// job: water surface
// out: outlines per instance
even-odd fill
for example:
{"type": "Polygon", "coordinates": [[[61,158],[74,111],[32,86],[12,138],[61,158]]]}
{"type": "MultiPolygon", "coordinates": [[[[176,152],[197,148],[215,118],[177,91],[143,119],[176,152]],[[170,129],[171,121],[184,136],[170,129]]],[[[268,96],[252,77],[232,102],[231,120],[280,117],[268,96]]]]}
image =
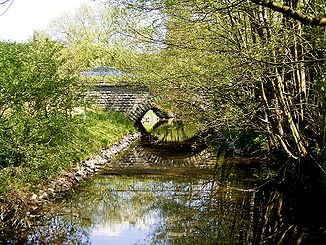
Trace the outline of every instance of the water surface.
{"type": "Polygon", "coordinates": [[[265,163],[248,158],[217,159],[214,150],[193,142],[191,137],[191,144],[184,142],[180,144],[173,141],[168,141],[156,143],[138,142],[122,154],[94,178],[82,184],[56,203],[53,211],[44,216],[39,225],[34,227],[22,244],[135,244],[326,244],[326,214],[324,206],[320,202],[318,194],[310,191],[302,192],[291,187],[291,183],[276,178],[274,182],[268,180],[272,173],[265,163]]]}
{"type": "Polygon", "coordinates": [[[86,244],[202,244],[233,243],[244,244],[253,239],[253,214],[256,182],[258,169],[257,164],[250,165],[247,161],[238,160],[218,162],[207,149],[196,155],[179,154],[176,158],[153,154],[153,151],[136,144],[95,178],[85,183],[69,194],[57,204],[59,208],[55,214],[29,236],[27,244],[49,243],[54,244],[86,244]]]}

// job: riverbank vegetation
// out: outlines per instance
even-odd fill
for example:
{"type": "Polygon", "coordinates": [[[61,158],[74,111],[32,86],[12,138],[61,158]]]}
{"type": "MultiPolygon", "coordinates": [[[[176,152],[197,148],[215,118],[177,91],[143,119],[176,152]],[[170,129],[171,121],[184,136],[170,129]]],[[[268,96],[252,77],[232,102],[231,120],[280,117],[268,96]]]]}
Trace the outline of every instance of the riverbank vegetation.
{"type": "Polygon", "coordinates": [[[0,207],[1,214],[0,231],[5,222],[18,225],[21,217],[10,217],[10,210],[19,210],[19,206],[27,203],[31,196],[50,181],[60,175],[62,171],[73,167],[81,161],[97,153],[103,148],[107,147],[135,130],[131,121],[121,114],[116,112],[103,111],[99,109],[87,109],[85,118],[84,114],[76,114],[75,110],[81,105],[81,99],[88,85],[83,83],[78,75],[65,67],[67,61],[63,53],[63,46],[44,37],[38,37],[31,42],[23,44],[4,42],[0,43],[0,66],[1,70],[0,81],[0,207]]]}
{"type": "Polygon", "coordinates": [[[45,187],[51,181],[60,177],[64,177],[63,173],[77,166],[81,161],[86,159],[99,153],[101,149],[108,147],[122,138],[122,137],[135,131],[132,122],[123,115],[117,112],[103,111],[99,109],[95,110],[89,109],[87,112],[87,120],[85,124],[81,115],[78,115],[67,121],[58,134],[52,134],[53,140],[56,144],[41,145],[39,142],[30,142],[28,146],[33,152],[25,152],[32,155],[22,163],[13,165],[1,166],[0,177],[0,209],[3,217],[1,217],[0,228],[7,222],[11,226],[23,227],[30,221],[22,219],[27,215],[22,211],[21,216],[16,214],[12,218],[10,210],[16,212],[26,205],[30,200],[33,194],[45,187]]]}

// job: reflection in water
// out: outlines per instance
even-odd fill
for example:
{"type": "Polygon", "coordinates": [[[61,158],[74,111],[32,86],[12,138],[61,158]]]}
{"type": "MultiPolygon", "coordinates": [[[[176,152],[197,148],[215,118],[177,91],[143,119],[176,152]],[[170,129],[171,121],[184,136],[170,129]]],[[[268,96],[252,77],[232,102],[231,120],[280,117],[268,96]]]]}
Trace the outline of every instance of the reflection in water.
{"type": "Polygon", "coordinates": [[[167,123],[165,123],[160,125],[158,122],[157,127],[154,127],[152,131],[150,133],[153,135],[157,136],[160,141],[167,142],[181,142],[189,139],[195,135],[196,134],[196,130],[195,128],[188,125],[187,126],[182,123],[183,122],[177,122],[171,121],[167,123]]]}
{"type": "Polygon", "coordinates": [[[259,164],[242,159],[222,162],[216,161],[207,149],[195,156],[186,155],[172,158],[155,155],[155,151],[151,151],[138,145],[133,147],[95,178],[77,188],[58,203],[58,208],[55,214],[49,214],[45,219],[44,225],[37,228],[29,235],[26,244],[159,244],[325,244],[325,212],[318,211],[318,216],[312,216],[315,222],[311,223],[312,218],[306,219],[305,213],[298,213],[295,209],[299,204],[294,205],[293,200],[274,186],[268,184],[258,189],[256,176],[261,175],[262,169],[259,164]],[[186,159],[191,159],[191,163],[186,159]]]}
{"type": "Polygon", "coordinates": [[[282,191],[269,184],[257,192],[255,199],[255,211],[254,216],[255,220],[254,240],[253,244],[309,244],[313,245],[320,244],[326,244],[326,221],[325,203],[320,196],[321,193],[317,191],[315,194],[313,190],[311,190],[307,193],[292,189],[291,183],[287,187],[282,186],[282,191]],[[294,193],[289,194],[289,190],[294,193]]]}
{"type": "Polygon", "coordinates": [[[102,176],[80,187],[78,192],[72,193],[61,202],[61,212],[51,219],[48,226],[42,227],[30,236],[28,244],[34,244],[43,239],[54,244],[64,241],[62,238],[74,241],[78,241],[82,244],[92,243],[97,244],[151,244],[158,243],[169,244],[173,243],[186,244],[212,244],[219,241],[237,242],[244,242],[252,238],[251,217],[254,193],[243,191],[242,188],[248,188],[247,183],[217,180],[214,175],[208,175],[198,178],[180,177],[154,177],[138,176],[121,178],[116,176],[102,176]]]}
{"type": "Polygon", "coordinates": [[[140,145],[136,145],[100,175],[92,180],[82,185],[59,203],[59,211],[47,221],[46,225],[38,228],[29,236],[27,244],[35,244],[44,242],[50,244],[70,244],[71,240],[76,244],[212,244],[223,242],[244,244],[253,239],[253,211],[255,194],[252,190],[255,186],[253,182],[257,169],[233,162],[218,164],[207,150],[204,155],[198,154],[198,158],[185,155],[193,161],[191,166],[187,164],[187,160],[179,156],[171,161],[166,158],[166,166],[162,155],[159,162],[152,164],[147,163],[156,159],[154,156],[150,157],[150,151],[142,155],[134,153],[139,151],[140,145]],[[136,166],[135,159],[140,163],[136,166]]]}
{"type": "Polygon", "coordinates": [[[182,142],[187,140],[191,138],[196,135],[197,131],[195,125],[186,124],[186,125],[181,121],[175,121],[172,119],[167,120],[169,121],[157,121],[153,120],[153,121],[149,120],[148,122],[142,122],[143,125],[147,133],[148,133],[152,136],[150,137],[154,137],[161,142],[182,142]]]}

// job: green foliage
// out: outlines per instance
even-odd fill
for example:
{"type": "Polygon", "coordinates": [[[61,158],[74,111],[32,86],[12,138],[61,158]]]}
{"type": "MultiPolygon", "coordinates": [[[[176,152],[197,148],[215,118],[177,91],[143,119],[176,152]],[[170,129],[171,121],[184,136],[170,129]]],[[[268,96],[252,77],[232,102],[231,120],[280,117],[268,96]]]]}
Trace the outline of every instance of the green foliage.
{"type": "Polygon", "coordinates": [[[21,166],[34,157],[34,152],[40,147],[54,146],[60,144],[62,140],[62,130],[68,123],[70,119],[72,110],[78,103],[79,94],[83,92],[82,86],[75,75],[60,69],[65,61],[61,55],[62,46],[44,37],[40,36],[35,38],[32,42],[24,44],[6,43],[0,43],[1,60],[0,93],[0,167],[15,166],[21,166]]]}
{"type": "Polygon", "coordinates": [[[64,55],[69,61],[64,65],[70,69],[81,72],[86,71],[98,66],[107,66],[116,67],[122,69],[126,69],[131,63],[132,49],[137,49],[137,42],[131,36],[130,30],[127,26],[141,25],[146,17],[144,14],[140,17],[133,14],[131,9],[127,9],[120,5],[110,2],[110,4],[103,4],[92,7],[83,4],[74,14],[70,15],[66,14],[53,21],[49,31],[51,38],[57,40],[65,46],[64,55]]]}
{"type": "Polygon", "coordinates": [[[267,134],[260,132],[256,132],[240,130],[226,131],[221,130],[218,134],[218,140],[214,141],[210,145],[217,153],[217,157],[223,157],[246,156],[252,157],[255,156],[263,156],[264,154],[268,154],[269,147],[268,144],[268,138],[267,134]]]}
{"type": "Polygon", "coordinates": [[[89,112],[88,118],[86,127],[79,115],[73,117],[72,110],[79,105],[79,101],[86,88],[86,84],[67,66],[68,61],[62,45],[41,35],[36,35],[33,41],[23,44],[0,42],[0,154],[0,193],[8,191],[23,190],[28,189],[39,181],[45,181],[56,175],[61,169],[69,166],[97,151],[97,150],[110,144],[115,140],[132,130],[132,123],[117,113],[89,112]]]}
{"type": "Polygon", "coordinates": [[[261,154],[263,152],[267,152],[268,150],[268,144],[267,135],[262,133],[248,132],[238,132],[236,136],[235,144],[236,148],[242,149],[246,154],[253,154],[257,153],[261,154]]]}
{"type": "MultiPolygon", "coordinates": [[[[252,111],[256,105],[252,101],[252,82],[241,83],[243,90],[237,89],[235,77],[244,80],[236,69],[235,53],[239,54],[236,49],[236,44],[227,38],[227,35],[221,27],[228,18],[215,11],[210,12],[211,8],[216,7],[217,2],[197,1],[186,2],[174,1],[158,1],[149,3],[152,6],[145,6],[140,4],[140,8],[161,9],[155,21],[153,19],[153,25],[160,20],[165,26],[164,35],[154,41],[162,44],[159,52],[141,54],[135,61],[134,70],[130,73],[135,74],[140,83],[144,83],[153,91],[160,96],[161,107],[166,111],[172,112],[183,120],[187,120],[198,125],[200,129],[211,127],[222,129],[240,129],[245,122],[249,124],[252,117],[252,111]]],[[[154,38],[142,31],[138,39],[148,42],[154,38]]]]}
{"type": "MultiPolygon", "coordinates": [[[[69,168],[78,162],[96,153],[102,148],[107,147],[118,140],[123,136],[127,134],[135,131],[132,122],[120,113],[107,111],[89,111],[87,114],[87,121],[86,126],[79,115],[73,117],[71,120],[62,122],[54,130],[46,133],[51,134],[52,140],[46,144],[39,144],[37,139],[29,139],[30,143],[22,146],[16,150],[24,155],[24,162],[20,162],[19,166],[14,166],[6,167],[1,171],[0,178],[1,194],[11,191],[20,190],[31,191],[38,184],[46,183],[46,182],[59,174],[61,170],[69,168]]],[[[58,123],[61,118],[57,118],[58,123]]],[[[21,136],[20,140],[25,140],[21,136]]]]}
{"type": "MultiPolygon", "coordinates": [[[[267,8],[259,8],[251,2],[207,1],[133,1],[129,1],[137,10],[146,12],[159,10],[161,21],[166,27],[161,39],[153,39],[145,32],[141,32],[138,39],[162,43],[161,49],[155,53],[146,53],[139,57],[135,71],[136,77],[161,96],[161,101],[167,109],[182,118],[191,120],[205,128],[210,127],[220,130],[255,131],[266,133],[270,148],[277,152],[282,151],[290,157],[296,159],[309,157],[309,152],[317,146],[323,147],[325,140],[325,128],[323,124],[325,120],[323,92],[325,77],[320,78],[325,72],[325,40],[324,29],[317,27],[307,27],[296,21],[267,8]]],[[[304,9],[323,15],[323,1],[317,1],[316,5],[309,2],[300,3],[304,9]]],[[[299,4],[293,1],[293,5],[299,4]]]]}

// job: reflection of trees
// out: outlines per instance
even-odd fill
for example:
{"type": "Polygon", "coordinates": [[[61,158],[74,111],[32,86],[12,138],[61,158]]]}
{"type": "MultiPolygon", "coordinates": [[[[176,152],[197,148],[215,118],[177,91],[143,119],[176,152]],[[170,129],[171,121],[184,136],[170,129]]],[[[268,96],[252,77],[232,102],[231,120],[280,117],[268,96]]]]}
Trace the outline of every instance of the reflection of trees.
{"type": "Polygon", "coordinates": [[[302,219],[299,213],[294,211],[298,205],[294,200],[287,195],[286,196],[274,186],[266,185],[258,190],[253,190],[253,173],[257,171],[245,165],[228,162],[216,166],[215,170],[209,174],[202,175],[198,174],[190,176],[184,175],[147,177],[143,175],[136,175],[132,177],[112,176],[100,176],[83,185],[75,192],[70,193],[59,206],[60,214],[52,219],[47,227],[37,230],[30,238],[31,244],[41,240],[54,241],[53,244],[64,244],[66,240],[79,241],[74,244],[87,244],[94,228],[102,227],[114,229],[119,224],[130,224],[139,229],[151,227],[151,231],[146,239],[146,243],[151,244],[279,244],[299,244],[309,240],[325,243],[325,228],[320,221],[311,225],[311,220],[302,219]]]}
{"type": "Polygon", "coordinates": [[[169,199],[162,197],[155,202],[154,206],[161,209],[164,222],[157,226],[152,238],[153,242],[159,239],[175,244],[216,244],[220,243],[241,244],[248,244],[252,239],[252,218],[253,202],[254,192],[247,191],[250,183],[241,177],[242,172],[241,169],[229,167],[225,168],[218,168],[214,176],[207,180],[202,180],[199,182],[193,182],[183,187],[184,191],[183,194],[176,192],[172,194],[169,199]]]}
{"type": "Polygon", "coordinates": [[[53,219],[56,224],[50,223],[49,227],[38,230],[33,236],[35,241],[41,237],[46,237],[52,234],[60,234],[51,239],[65,236],[70,237],[75,236],[77,241],[85,240],[95,227],[112,225],[127,222],[136,226],[145,226],[149,227],[154,225],[155,229],[148,239],[156,242],[162,239],[166,242],[176,242],[197,243],[218,241],[218,239],[229,241],[244,241],[250,237],[250,216],[252,193],[241,191],[249,183],[238,177],[234,170],[218,169],[215,175],[209,175],[193,177],[181,176],[152,178],[140,177],[127,178],[110,176],[99,177],[88,183],[80,186],[78,192],[72,193],[62,201],[59,212],[65,214],[53,219]],[[77,231],[76,235],[72,234],[72,230],[77,231]],[[222,177],[226,173],[230,178],[222,177]]]}
{"type": "MultiPolygon", "coordinates": [[[[274,186],[268,185],[260,190],[255,197],[254,230],[254,244],[326,244],[326,227],[325,222],[326,214],[324,208],[317,208],[313,203],[320,202],[317,195],[313,198],[307,198],[305,193],[303,193],[298,190],[294,191],[301,196],[300,200],[286,192],[286,195],[274,186]]],[[[291,184],[285,188],[288,189],[294,188],[291,184]]]]}
{"type": "Polygon", "coordinates": [[[56,216],[48,221],[48,226],[42,227],[33,232],[28,238],[25,244],[27,245],[42,244],[67,244],[76,245],[83,244],[85,245],[90,244],[88,237],[88,230],[81,228],[79,224],[75,223],[73,219],[69,220],[66,220],[59,216],[56,216]]]}
{"type": "Polygon", "coordinates": [[[133,224],[144,221],[144,223],[146,218],[144,214],[148,213],[148,206],[153,200],[152,188],[157,188],[154,179],[141,179],[139,180],[131,178],[115,177],[100,177],[83,186],[84,191],[74,194],[66,199],[65,207],[68,207],[68,212],[71,212],[87,221],[87,223],[80,224],[87,227],[97,225],[105,225],[109,223],[121,223],[125,221],[128,221],[133,224]]]}
{"type": "Polygon", "coordinates": [[[164,124],[157,123],[153,129],[150,133],[156,136],[162,142],[181,142],[189,139],[192,137],[197,133],[195,127],[190,125],[185,125],[181,122],[175,122],[165,123],[167,122],[163,123],[164,124]]]}
{"type": "Polygon", "coordinates": [[[128,178],[115,177],[109,178],[98,178],[79,187],[78,192],[71,192],[59,205],[57,215],[53,218],[49,220],[48,224],[34,231],[30,238],[30,244],[48,244],[48,240],[54,242],[49,244],[71,244],[66,241],[77,241],[72,244],[88,244],[88,238],[94,229],[98,227],[110,227],[114,229],[115,225],[126,221],[136,226],[145,224],[151,221],[151,216],[156,215],[148,209],[153,200],[152,188],[158,188],[154,180],[149,179],[147,180],[128,178]]]}

